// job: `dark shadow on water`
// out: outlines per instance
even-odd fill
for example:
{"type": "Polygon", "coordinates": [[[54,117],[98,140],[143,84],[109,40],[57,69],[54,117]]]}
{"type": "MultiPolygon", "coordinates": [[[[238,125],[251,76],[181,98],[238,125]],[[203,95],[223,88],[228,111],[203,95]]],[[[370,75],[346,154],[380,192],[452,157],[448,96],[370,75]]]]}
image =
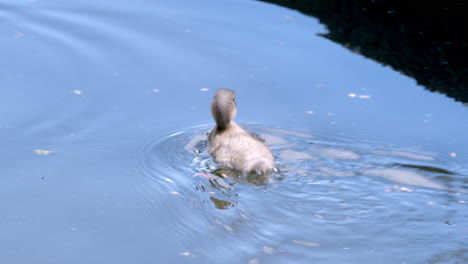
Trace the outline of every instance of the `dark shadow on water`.
{"type": "Polygon", "coordinates": [[[248,175],[243,175],[238,172],[232,170],[223,166],[211,171],[211,175],[216,176],[209,180],[210,186],[212,190],[218,190],[212,196],[208,197],[215,207],[215,208],[223,210],[228,209],[237,205],[237,194],[235,190],[237,184],[238,185],[267,186],[271,177],[275,177],[273,175],[257,174],[253,173],[248,175]]]}
{"type": "Polygon", "coordinates": [[[216,197],[211,196],[209,199],[213,202],[214,206],[218,209],[224,210],[234,206],[233,203],[223,200],[215,198],[216,197]]]}
{"type": "Polygon", "coordinates": [[[448,171],[444,169],[434,167],[417,165],[405,164],[399,164],[397,163],[393,165],[404,167],[407,168],[411,168],[429,172],[444,174],[449,175],[454,175],[455,173],[448,171]]]}
{"type": "Polygon", "coordinates": [[[468,103],[468,29],[465,25],[468,21],[466,1],[406,1],[362,0],[351,1],[339,0],[322,1],[316,0],[261,0],[294,9],[311,16],[318,18],[320,22],[326,26],[329,32],[322,36],[368,58],[389,66],[403,74],[413,78],[421,85],[431,91],[444,94],[458,101],[468,103]]]}

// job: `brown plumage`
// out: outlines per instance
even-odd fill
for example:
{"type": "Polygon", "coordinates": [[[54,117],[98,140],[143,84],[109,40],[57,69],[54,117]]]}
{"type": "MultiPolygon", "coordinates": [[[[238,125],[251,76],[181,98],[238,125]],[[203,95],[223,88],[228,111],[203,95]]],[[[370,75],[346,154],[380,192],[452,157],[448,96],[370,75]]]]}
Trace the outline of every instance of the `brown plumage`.
{"type": "Polygon", "coordinates": [[[218,89],[215,93],[211,106],[211,112],[217,124],[208,137],[209,148],[209,152],[217,163],[218,163],[245,174],[255,173],[260,174],[266,174],[271,173],[274,169],[274,157],[266,144],[256,137],[250,134],[240,126],[232,121],[236,113],[235,93],[231,90],[225,89],[218,89]]]}

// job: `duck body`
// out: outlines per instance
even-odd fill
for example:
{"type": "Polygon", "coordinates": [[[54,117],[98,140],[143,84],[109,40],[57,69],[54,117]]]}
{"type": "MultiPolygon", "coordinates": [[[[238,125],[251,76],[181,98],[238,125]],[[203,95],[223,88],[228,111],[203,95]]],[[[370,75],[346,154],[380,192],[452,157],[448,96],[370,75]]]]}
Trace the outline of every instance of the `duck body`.
{"type": "Polygon", "coordinates": [[[274,169],[274,157],[266,144],[255,136],[249,133],[239,125],[232,120],[236,113],[235,93],[227,89],[218,89],[215,94],[211,107],[211,111],[216,123],[216,125],[208,137],[209,153],[217,163],[228,167],[245,175],[253,173],[260,174],[270,174],[274,169]]]}

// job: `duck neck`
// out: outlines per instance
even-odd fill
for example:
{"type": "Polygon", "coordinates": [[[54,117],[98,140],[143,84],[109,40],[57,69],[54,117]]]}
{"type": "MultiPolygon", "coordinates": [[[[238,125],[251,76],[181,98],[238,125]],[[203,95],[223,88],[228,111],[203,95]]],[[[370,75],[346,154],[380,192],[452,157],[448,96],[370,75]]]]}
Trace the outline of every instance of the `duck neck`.
{"type": "Polygon", "coordinates": [[[215,118],[216,122],[216,129],[218,132],[222,132],[225,131],[230,124],[230,120],[227,120],[227,121],[223,119],[219,120],[215,118]]]}
{"type": "Polygon", "coordinates": [[[225,130],[230,125],[231,121],[231,115],[232,109],[228,108],[230,107],[228,106],[214,102],[212,105],[212,114],[214,118],[216,123],[216,127],[217,131],[221,132],[225,130]]]}

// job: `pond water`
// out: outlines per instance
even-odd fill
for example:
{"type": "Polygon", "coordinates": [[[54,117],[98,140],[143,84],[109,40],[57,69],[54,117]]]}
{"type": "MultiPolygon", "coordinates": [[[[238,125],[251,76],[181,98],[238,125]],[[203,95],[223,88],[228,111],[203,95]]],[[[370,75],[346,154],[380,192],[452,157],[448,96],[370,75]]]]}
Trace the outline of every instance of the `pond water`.
{"type": "Polygon", "coordinates": [[[0,47],[3,52],[0,75],[0,132],[2,148],[0,159],[0,263],[448,263],[468,263],[468,107],[446,96],[430,92],[410,78],[319,36],[327,30],[314,18],[280,6],[250,0],[104,1],[0,1],[0,47]],[[217,87],[236,90],[238,107],[236,121],[264,139],[275,155],[278,172],[268,178],[257,180],[224,177],[207,153],[206,135],[214,125],[208,106],[217,87]]]}

